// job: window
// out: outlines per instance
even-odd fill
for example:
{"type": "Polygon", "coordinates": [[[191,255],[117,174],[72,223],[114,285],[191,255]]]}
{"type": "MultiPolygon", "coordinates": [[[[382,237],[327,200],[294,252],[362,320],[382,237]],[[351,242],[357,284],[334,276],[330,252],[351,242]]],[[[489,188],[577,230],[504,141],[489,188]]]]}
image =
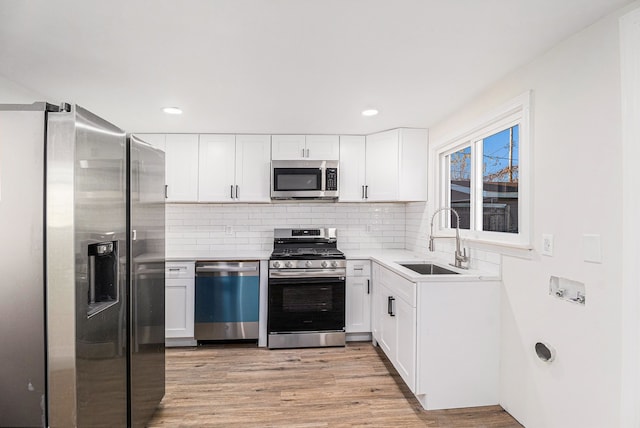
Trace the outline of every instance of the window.
{"type": "MultiPolygon", "coordinates": [[[[450,206],[459,214],[459,229],[465,229],[466,238],[513,244],[529,245],[529,176],[528,167],[530,158],[528,137],[529,121],[529,94],[527,93],[496,112],[460,136],[440,145],[436,150],[439,160],[440,197],[438,198],[442,207],[450,206]]],[[[443,227],[455,227],[458,220],[453,212],[448,216],[442,215],[443,227]]]]}

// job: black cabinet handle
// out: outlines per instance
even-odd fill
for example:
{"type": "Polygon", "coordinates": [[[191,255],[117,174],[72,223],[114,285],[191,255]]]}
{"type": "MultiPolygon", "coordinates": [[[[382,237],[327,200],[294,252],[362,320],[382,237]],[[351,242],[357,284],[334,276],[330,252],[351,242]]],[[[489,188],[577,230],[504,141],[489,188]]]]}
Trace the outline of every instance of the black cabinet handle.
{"type": "Polygon", "coordinates": [[[388,314],[393,317],[394,316],[395,316],[393,305],[393,303],[395,300],[396,299],[392,296],[388,296],[388,314]]]}
{"type": "Polygon", "coordinates": [[[368,185],[363,186],[365,187],[365,199],[368,199],[368,185]]]}
{"type": "Polygon", "coordinates": [[[168,185],[165,185],[165,199],[169,198],[168,197],[168,185]]]}
{"type": "Polygon", "coordinates": [[[230,197],[232,200],[234,196],[233,195],[233,185],[230,185],[230,197]]]}
{"type": "Polygon", "coordinates": [[[238,199],[239,197],[239,185],[236,185],[235,188],[236,192],[235,190],[235,198],[238,199]]]}
{"type": "Polygon", "coordinates": [[[370,294],[370,281],[371,280],[367,279],[367,294],[370,294]]]}

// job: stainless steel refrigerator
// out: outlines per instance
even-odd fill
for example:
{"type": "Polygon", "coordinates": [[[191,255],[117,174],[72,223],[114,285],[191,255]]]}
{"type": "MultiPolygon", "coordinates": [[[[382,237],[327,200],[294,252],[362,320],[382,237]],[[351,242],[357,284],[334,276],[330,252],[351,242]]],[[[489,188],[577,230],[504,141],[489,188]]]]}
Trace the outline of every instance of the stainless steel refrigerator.
{"type": "Polygon", "coordinates": [[[53,106],[43,102],[30,105],[0,105],[0,330],[0,426],[49,426],[53,427],[92,426],[142,426],[164,394],[164,280],[160,270],[164,271],[164,160],[161,152],[127,137],[123,131],[79,106],[53,106]]]}

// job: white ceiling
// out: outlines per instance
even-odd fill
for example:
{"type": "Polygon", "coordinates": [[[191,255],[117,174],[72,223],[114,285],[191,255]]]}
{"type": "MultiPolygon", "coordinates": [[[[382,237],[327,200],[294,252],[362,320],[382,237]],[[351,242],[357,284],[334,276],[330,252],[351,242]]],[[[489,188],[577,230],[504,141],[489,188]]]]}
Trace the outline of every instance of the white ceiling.
{"type": "Polygon", "coordinates": [[[131,132],[342,133],[362,134],[400,126],[429,127],[493,82],[547,50],[555,44],[631,0],[108,0],[0,0],[0,75],[51,98],[47,101],[78,103],[131,132]],[[163,106],[181,106],[185,114],[171,117],[161,112],[163,106]],[[363,118],[359,112],[375,106],[381,113],[373,118],[363,118]]]}

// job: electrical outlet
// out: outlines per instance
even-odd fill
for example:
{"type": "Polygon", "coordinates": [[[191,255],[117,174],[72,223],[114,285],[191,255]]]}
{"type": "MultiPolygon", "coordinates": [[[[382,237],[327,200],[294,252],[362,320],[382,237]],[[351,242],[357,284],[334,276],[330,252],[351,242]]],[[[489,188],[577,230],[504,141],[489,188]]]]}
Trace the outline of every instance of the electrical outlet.
{"type": "Polygon", "coordinates": [[[233,230],[232,226],[225,226],[225,234],[227,235],[231,235],[233,234],[233,230]]]}
{"type": "Polygon", "coordinates": [[[543,234],[542,237],[542,245],[541,254],[544,255],[549,256],[553,256],[553,249],[554,245],[553,240],[553,235],[551,234],[543,234]]]}

